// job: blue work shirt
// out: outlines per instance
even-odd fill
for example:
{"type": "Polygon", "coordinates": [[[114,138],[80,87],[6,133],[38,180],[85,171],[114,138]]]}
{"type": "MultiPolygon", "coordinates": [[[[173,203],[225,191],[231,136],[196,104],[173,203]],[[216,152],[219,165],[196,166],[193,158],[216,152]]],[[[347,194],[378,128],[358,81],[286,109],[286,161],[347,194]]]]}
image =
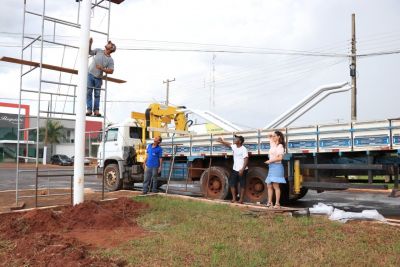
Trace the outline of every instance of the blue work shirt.
{"type": "Polygon", "coordinates": [[[147,157],[146,166],[152,168],[159,167],[160,165],[159,159],[162,157],[162,148],[159,146],[153,147],[151,143],[147,148],[147,157]]]}

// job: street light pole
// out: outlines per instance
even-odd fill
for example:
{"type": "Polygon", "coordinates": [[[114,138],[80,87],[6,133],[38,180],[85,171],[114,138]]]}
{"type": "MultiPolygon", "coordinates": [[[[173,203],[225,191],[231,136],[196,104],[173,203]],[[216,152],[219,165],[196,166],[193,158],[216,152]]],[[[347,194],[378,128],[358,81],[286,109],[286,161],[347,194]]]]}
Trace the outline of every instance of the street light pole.
{"type": "Polygon", "coordinates": [[[80,40],[79,59],[77,95],[75,133],[75,157],[74,161],[73,204],[76,205],[84,202],[84,165],[85,143],[85,132],[86,110],[87,75],[88,65],[89,38],[91,10],[91,0],[83,0],[82,5],[80,17],[81,19],[80,40]]]}
{"type": "Polygon", "coordinates": [[[355,18],[355,14],[352,14],[352,32],[351,47],[352,45],[351,52],[351,53],[350,75],[352,79],[351,104],[351,119],[354,123],[357,119],[357,93],[356,72],[356,47],[355,18]]]}
{"type": "Polygon", "coordinates": [[[166,91],[166,106],[170,105],[169,104],[169,84],[170,82],[174,82],[175,80],[175,78],[171,80],[168,79],[165,81],[162,82],[167,84],[166,91]]]}

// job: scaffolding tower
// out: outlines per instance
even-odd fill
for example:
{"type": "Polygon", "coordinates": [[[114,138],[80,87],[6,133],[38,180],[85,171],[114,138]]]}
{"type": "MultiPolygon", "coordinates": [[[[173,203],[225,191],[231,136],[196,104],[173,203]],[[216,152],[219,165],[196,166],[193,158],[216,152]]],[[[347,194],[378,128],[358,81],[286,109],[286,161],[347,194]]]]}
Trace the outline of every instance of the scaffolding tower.
{"type": "MultiPolygon", "coordinates": [[[[75,68],[76,60],[72,68],[63,66],[67,56],[67,49],[78,53],[79,47],[71,44],[67,41],[58,40],[61,35],[55,34],[62,29],[70,33],[70,29],[75,30],[81,28],[79,15],[81,6],[80,0],[66,2],[70,5],[74,5],[71,10],[79,11],[72,21],[48,16],[46,0],[24,0],[21,54],[21,59],[6,57],[1,58],[2,61],[20,64],[20,85],[19,96],[18,121],[22,119],[21,109],[23,100],[26,95],[33,95],[37,106],[36,121],[35,127],[24,127],[18,122],[17,145],[16,158],[17,162],[16,179],[16,206],[21,198],[35,197],[35,206],[38,206],[38,188],[39,178],[44,177],[51,179],[49,175],[39,170],[40,133],[41,121],[46,120],[46,129],[48,119],[53,118],[59,120],[74,120],[76,114],[75,110],[76,92],[77,85],[72,82],[74,74],[79,73],[75,68]],[[19,196],[20,173],[27,171],[21,169],[20,161],[35,162],[35,195],[25,196],[19,196]],[[57,50],[53,48],[62,48],[61,66],[54,64],[49,64],[55,57],[57,50]],[[41,29],[35,37],[28,33],[29,30],[36,29],[34,19],[41,29]],[[70,80],[66,82],[61,78],[63,73],[71,74],[70,80]],[[39,7],[39,11],[30,9],[28,2],[35,2],[34,8],[39,7]],[[57,105],[59,98],[65,98],[64,105],[57,105]],[[35,146],[35,153],[29,153],[29,146],[35,146]],[[48,101],[47,109],[42,106],[42,101],[48,101]],[[32,79],[37,85],[32,87],[32,79]],[[66,102],[70,102],[66,111],[66,102]],[[33,53],[37,48],[40,53],[33,53]],[[35,60],[34,55],[38,55],[38,60],[35,60]]],[[[90,29],[92,34],[102,35],[108,42],[109,38],[111,4],[121,4],[124,0],[91,0],[91,19],[96,17],[97,9],[102,16],[101,22],[107,17],[105,29],[90,29]]],[[[106,121],[108,82],[122,83],[126,81],[106,76],[103,78],[105,86],[101,88],[102,122],[101,139],[103,143],[102,157],[104,157],[104,149],[106,121]]],[[[65,174],[65,170],[60,170],[62,173],[51,176],[56,177],[71,176],[71,197],[72,195],[72,174],[65,174]]],[[[32,116],[25,113],[24,120],[29,120],[32,116]]],[[[91,159],[102,160],[105,158],[99,158],[88,155],[91,159]]],[[[89,140],[92,133],[85,132],[85,136],[89,134],[89,140]]],[[[104,198],[104,178],[102,184],[104,198]]],[[[61,13],[69,13],[64,9],[61,13]]],[[[54,4],[55,0],[49,5],[54,4]]]]}

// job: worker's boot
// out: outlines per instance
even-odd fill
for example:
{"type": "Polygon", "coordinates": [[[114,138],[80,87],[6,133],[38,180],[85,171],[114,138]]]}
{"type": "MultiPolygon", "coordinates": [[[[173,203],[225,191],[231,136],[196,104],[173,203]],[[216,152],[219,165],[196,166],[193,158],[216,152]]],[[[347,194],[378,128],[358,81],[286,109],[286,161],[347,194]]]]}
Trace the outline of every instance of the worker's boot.
{"type": "Polygon", "coordinates": [[[101,117],[101,115],[98,110],[95,110],[94,112],[94,116],[99,117],[101,117]]]}

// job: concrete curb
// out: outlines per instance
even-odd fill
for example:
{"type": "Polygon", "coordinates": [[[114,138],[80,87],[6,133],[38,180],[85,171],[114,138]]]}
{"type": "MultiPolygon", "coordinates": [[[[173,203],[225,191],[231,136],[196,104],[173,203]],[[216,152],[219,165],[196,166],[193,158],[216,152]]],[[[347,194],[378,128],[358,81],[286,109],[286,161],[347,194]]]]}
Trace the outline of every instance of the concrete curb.
{"type": "Polygon", "coordinates": [[[162,196],[171,198],[187,200],[207,203],[214,204],[227,205],[232,207],[236,207],[244,209],[253,210],[265,211],[275,213],[290,212],[294,211],[305,210],[305,208],[297,208],[283,207],[283,205],[280,209],[268,208],[266,206],[259,204],[254,204],[246,203],[242,204],[238,203],[232,203],[228,201],[211,199],[207,199],[198,197],[185,196],[179,195],[174,195],[162,193],[150,193],[152,194],[140,195],[137,197],[145,197],[162,196]]]}
{"type": "Polygon", "coordinates": [[[352,189],[348,189],[344,191],[351,192],[363,192],[368,193],[385,194],[390,194],[392,191],[392,189],[362,189],[350,188],[352,189]]]}

